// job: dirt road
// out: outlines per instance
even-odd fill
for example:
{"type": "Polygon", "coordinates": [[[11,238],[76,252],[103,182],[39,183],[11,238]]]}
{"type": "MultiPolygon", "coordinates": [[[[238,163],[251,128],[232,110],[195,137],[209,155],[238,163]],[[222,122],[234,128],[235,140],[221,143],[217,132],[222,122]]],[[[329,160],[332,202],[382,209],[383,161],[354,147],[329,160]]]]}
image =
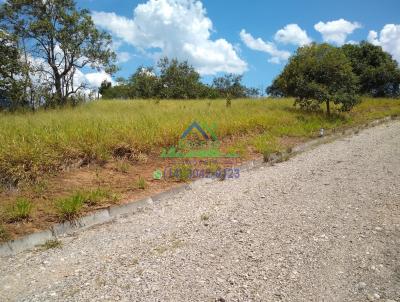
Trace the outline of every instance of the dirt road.
{"type": "Polygon", "coordinates": [[[400,301],[400,121],[361,131],[358,135],[338,140],[297,156],[281,164],[241,173],[239,179],[213,183],[181,193],[178,197],[155,205],[149,210],[85,231],[64,239],[62,249],[28,252],[0,260],[0,301],[261,301],[400,301]]]}

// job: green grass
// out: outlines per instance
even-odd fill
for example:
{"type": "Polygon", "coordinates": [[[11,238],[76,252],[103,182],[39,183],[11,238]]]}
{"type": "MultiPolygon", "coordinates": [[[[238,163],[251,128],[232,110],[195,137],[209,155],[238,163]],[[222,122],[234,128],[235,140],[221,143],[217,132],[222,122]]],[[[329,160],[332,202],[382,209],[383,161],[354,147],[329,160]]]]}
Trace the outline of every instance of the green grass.
{"type": "Polygon", "coordinates": [[[192,173],[193,167],[190,165],[185,163],[181,163],[173,166],[172,165],[171,172],[174,179],[180,182],[185,182],[189,181],[192,175],[192,173]]]}
{"type": "Polygon", "coordinates": [[[41,250],[46,250],[58,248],[62,248],[62,242],[60,240],[54,239],[56,240],[47,240],[44,244],[40,246],[41,250]]]}
{"type": "Polygon", "coordinates": [[[323,113],[306,113],[293,108],[293,99],[281,99],[247,100],[232,100],[231,107],[227,108],[225,100],[211,100],[162,101],[158,103],[144,100],[124,101],[98,101],[76,107],[28,113],[0,114],[0,183],[7,184],[29,183],[58,171],[67,165],[83,159],[94,162],[103,162],[111,158],[117,150],[125,150],[134,157],[148,154],[153,151],[176,144],[185,128],[193,121],[217,125],[216,133],[219,138],[238,135],[245,136],[261,134],[266,136],[256,137],[254,142],[250,141],[257,150],[264,152],[264,148],[274,149],[267,140],[285,136],[298,137],[313,137],[321,127],[328,129],[344,126],[350,126],[389,115],[400,114],[400,101],[388,99],[366,99],[350,113],[327,119],[323,113]]]}
{"type": "Polygon", "coordinates": [[[32,203],[28,200],[24,198],[17,198],[17,199],[13,205],[7,209],[7,214],[6,214],[8,222],[16,222],[28,219],[30,217],[32,209],[32,203]]]}
{"type": "Polygon", "coordinates": [[[85,196],[81,193],[77,193],[72,196],[66,198],[60,199],[56,202],[56,209],[58,213],[59,217],[61,221],[65,221],[69,220],[70,221],[78,217],[80,212],[84,205],[85,200],[85,196]]]}
{"type": "Polygon", "coordinates": [[[147,186],[146,180],[141,176],[139,176],[139,177],[136,181],[135,186],[136,188],[141,190],[145,190],[147,186]]]}
{"type": "Polygon", "coordinates": [[[128,163],[124,160],[118,160],[116,163],[116,170],[119,172],[124,173],[128,173],[130,167],[129,163],[128,163]]]}
{"type": "Polygon", "coordinates": [[[88,191],[77,191],[72,195],[68,197],[57,200],[55,204],[55,207],[61,220],[72,220],[76,218],[79,214],[84,205],[91,206],[95,206],[100,205],[103,201],[108,200],[114,201],[115,195],[110,193],[109,190],[98,188],[97,189],[88,191]]]}
{"type": "Polygon", "coordinates": [[[3,225],[0,224],[0,242],[2,242],[7,241],[11,239],[11,236],[9,232],[5,229],[3,225]]]}
{"type": "Polygon", "coordinates": [[[97,189],[90,191],[86,191],[75,193],[82,196],[83,200],[83,202],[87,205],[94,206],[98,205],[103,201],[107,199],[110,199],[112,196],[109,191],[105,189],[97,188],[97,189]]]}

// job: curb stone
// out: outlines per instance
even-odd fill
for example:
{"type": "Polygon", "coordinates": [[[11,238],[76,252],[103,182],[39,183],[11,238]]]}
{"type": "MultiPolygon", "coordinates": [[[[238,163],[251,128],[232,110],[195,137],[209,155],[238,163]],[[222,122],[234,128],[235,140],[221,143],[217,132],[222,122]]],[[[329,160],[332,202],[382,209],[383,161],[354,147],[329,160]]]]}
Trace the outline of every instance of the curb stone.
{"type": "MultiPolygon", "coordinates": [[[[54,240],[62,236],[69,235],[76,232],[112,221],[120,217],[135,213],[152,207],[154,203],[160,203],[167,198],[172,197],[186,190],[191,190],[206,185],[219,180],[205,178],[196,180],[188,184],[181,185],[141,200],[130,202],[126,204],[110,207],[106,209],[100,210],[71,222],[58,223],[47,230],[27,235],[21,238],[13,240],[0,244],[0,257],[10,256],[27,250],[31,250],[38,246],[45,244],[48,240],[54,240]]],[[[272,154],[271,160],[266,162],[261,158],[246,162],[238,166],[242,172],[253,170],[269,164],[270,165],[282,161],[283,157],[292,156],[313,149],[319,145],[333,141],[337,139],[358,133],[362,129],[373,127],[382,124],[391,120],[398,120],[399,116],[393,115],[352,128],[344,130],[340,133],[334,131],[326,136],[309,141],[293,148],[291,152],[280,152],[272,154]]]]}
{"type": "Polygon", "coordinates": [[[170,189],[166,191],[162,192],[152,196],[151,199],[152,199],[154,203],[158,203],[164,199],[175,195],[189,189],[190,185],[184,184],[170,189]]]}

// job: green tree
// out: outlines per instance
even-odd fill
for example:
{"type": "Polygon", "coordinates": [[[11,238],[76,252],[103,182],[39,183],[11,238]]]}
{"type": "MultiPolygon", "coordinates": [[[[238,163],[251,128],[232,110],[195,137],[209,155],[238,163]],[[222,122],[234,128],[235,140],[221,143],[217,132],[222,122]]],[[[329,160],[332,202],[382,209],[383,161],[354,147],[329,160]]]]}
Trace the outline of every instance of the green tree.
{"type": "Polygon", "coordinates": [[[101,84],[98,90],[99,94],[103,96],[104,95],[106,94],[108,90],[112,87],[112,83],[106,80],[104,80],[101,84]]]}
{"type": "Polygon", "coordinates": [[[24,98],[24,87],[22,79],[23,78],[24,66],[21,59],[21,54],[15,38],[8,33],[0,29],[0,109],[3,107],[14,109],[19,106],[23,106],[24,98]]]}
{"type": "Polygon", "coordinates": [[[254,91],[249,91],[242,83],[242,75],[226,74],[225,76],[213,78],[213,82],[212,87],[219,93],[220,97],[229,98],[227,99],[236,98],[241,98],[247,96],[247,92],[254,93],[254,91]]]}
{"type": "Polygon", "coordinates": [[[271,86],[267,88],[267,93],[271,95],[296,97],[295,104],[305,109],[319,109],[321,104],[325,103],[327,114],[331,114],[330,101],[339,106],[341,111],[348,111],[360,101],[357,95],[358,88],[356,75],[352,71],[351,63],[342,50],[327,44],[317,44],[313,44],[302,47],[297,50],[296,54],[292,56],[281,74],[276,78],[271,86]]]}
{"type": "Polygon", "coordinates": [[[130,87],[132,96],[130,97],[137,98],[144,98],[142,99],[154,98],[158,95],[159,85],[159,79],[152,68],[139,67],[135,73],[130,77],[129,82],[130,87]]]}
{"type": "Polygon", "coordinates": [[[362,42],[358,45],[345,44],[342,48],[347,57],[350,59],[353,71],[359,77],[360,87],[359,93],[376,97],[390,97],[399,96],[400,92],[400,70],[396,61],[391,56],[391,55],[383,51],[381,47],[373,45],[367,42],[362,42]]]}
{"type": "Polygon", "coordinates": [[[161,98],[174,99],[182,99],[197,98],[200,90],[203,84],[200,81],[200,76],[193,66],[189,65],[187,61],[180,62],[176,59],[171,60],[166,57],[163,58],[158,61],[158,67],[160,71],[159,82],[159,93],[161,98]]]}
{"type": "Polygon", "coordinates": [[[7,0],[0,8],[0,26],[19,38],[26,46],[28,53],[41,64],[36,64],[34,72],[46,75],[44,78],[51,84],[51,91],[54,91],[53,100],[60,105],[66,104],[69,96],[77,93],[84,88],[83,84],[75,85],[74,78],[76,70],[87,67],[102,69],[112,74],[116,69],[114,62],[116,57],[111,48],[111,36],[102,31],[97,30],[88,11],[77,9],[75,2],[71,0],[48,0],[44,1],[32,0],[7,0]]]}

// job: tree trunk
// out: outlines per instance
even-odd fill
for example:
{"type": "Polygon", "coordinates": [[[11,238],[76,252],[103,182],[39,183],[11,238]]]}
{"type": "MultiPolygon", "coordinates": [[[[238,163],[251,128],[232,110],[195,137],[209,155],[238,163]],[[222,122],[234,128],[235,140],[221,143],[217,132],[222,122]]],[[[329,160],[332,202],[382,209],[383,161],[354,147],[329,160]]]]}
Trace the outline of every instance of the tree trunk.
{"type": "Polygon", "coordinates": [[[330,107],[330,103],[328,99],[326,102],[327,115],[330,116],[331,114],[330,107]]]}
{"type": "Polygon", "coordinates": [[[55,74],[55,80],[56,98],[57,98],[56,102],[61,105],[63,105],[64,101],[63,99],[62,88],[61,77],[59,75],[55,74]]]}

